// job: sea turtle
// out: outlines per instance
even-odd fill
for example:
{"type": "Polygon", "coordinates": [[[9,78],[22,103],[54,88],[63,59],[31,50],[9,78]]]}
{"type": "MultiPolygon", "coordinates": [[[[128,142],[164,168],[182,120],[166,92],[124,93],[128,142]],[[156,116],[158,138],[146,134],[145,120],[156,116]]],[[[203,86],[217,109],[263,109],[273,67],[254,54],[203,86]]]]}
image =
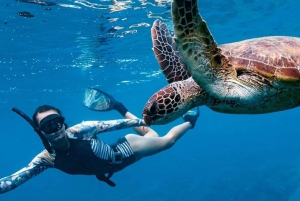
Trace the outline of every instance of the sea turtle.
{"type": "Polygon", "coordinates": [[[153,95],[146,104],[143,111],[143,117],[147,124],[166,124],[176,119],[195,106],[205,105],[215,111],[224,113],[241,114],[258,114],[267,113],[289,109],[299,106],[300,102],[300,38],[283,36],[274,36],[251,39],[218,46],[198,11],[197,0],[173,0],[172,5],[172,14],[175,38],[171,37],[165,25],[158,20],[155,21],[151,30],[154,53],[163,72],[170,84],[153,95]]]}

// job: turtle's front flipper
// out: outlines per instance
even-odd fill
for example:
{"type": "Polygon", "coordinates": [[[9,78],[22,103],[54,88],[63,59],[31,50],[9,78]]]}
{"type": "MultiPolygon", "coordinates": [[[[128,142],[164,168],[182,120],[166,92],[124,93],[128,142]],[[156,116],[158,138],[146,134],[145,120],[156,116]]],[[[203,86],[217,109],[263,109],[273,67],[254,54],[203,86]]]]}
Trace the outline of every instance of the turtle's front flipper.
{"type": "Polygon", "coordinates": [[[221,79],[224,80],[236,77],[236,72],[228,62],[228,58],[221,53],[221,49],[217,45],[205,22],[199,14],[198,9],[197,0],[174,0],[172,4],[172,14],[174,27],[175,39],[178,49],[188,70],[194,79],[205,91],[209,91],[214,96],[222,96],[216,88],[218,88],[214,86],[219,84],[221,79]]]}
{"type": "Polygon", "coordinates": [[[151,33],[153,46],[153,50],[156,58],[169,84],[170,83],[187,79],[192,76],[187,70],[181,56],[178,51],[174,40],[171,36],[167,28],[165,23],[160,22],[159,20],[155,20],[151,29],[151,33]]]}

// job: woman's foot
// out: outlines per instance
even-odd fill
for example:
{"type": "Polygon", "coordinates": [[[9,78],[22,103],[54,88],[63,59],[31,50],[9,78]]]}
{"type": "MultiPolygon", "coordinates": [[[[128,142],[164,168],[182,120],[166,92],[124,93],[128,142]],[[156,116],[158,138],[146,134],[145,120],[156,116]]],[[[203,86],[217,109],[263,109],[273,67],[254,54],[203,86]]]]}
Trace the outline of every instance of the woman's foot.
{"type": "Polygon", "coordinates": [[[190,128],[193,129],[200,114],[199,109],[200,108],[196,107],[192,109],[185,113],[182,117],[185,122],[187,122],[187,121],[191,123],[192,127],[190,128]]]}

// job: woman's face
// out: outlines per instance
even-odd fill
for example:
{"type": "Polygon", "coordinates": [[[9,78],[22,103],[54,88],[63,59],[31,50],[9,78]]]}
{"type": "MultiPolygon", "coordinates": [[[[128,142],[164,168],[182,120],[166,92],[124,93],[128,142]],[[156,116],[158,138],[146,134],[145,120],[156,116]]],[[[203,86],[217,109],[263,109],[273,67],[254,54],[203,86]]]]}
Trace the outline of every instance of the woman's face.
{"type": "Polygon", "coordinates": [[[61,117],[57,112],[53,110],[49,110],[49,111],[38,113],[36,117],[40,127],[43,128],[49,132],[45,132],[44,133],[43,129],[40,129],[44,137],[50,142],[54,143],[66,138],[65,137],[66,133],[65,132],[65,127],[63,123],[64,122],[59,121],[61,117]],[[51,130],[53,130],[56,132],[51,132],[51,130]],[[58,130],[54,128],[59,128],[59,130],[58,130]],[[49,117],[53,117],[54,118],[49,118],[49,117]]]}

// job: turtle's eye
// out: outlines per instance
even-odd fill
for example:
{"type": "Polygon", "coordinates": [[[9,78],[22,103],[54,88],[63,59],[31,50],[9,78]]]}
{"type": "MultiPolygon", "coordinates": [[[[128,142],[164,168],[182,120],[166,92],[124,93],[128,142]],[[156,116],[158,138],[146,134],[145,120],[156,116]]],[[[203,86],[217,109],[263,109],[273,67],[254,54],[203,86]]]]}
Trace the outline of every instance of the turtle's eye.
{"type": "Polygon", "coordinates": [[[157,114],[158,110],[158,102],[156,101],[154,101],[151,106],[147,111],[147,115],[149,116],[153,116],[157,114]]]}

